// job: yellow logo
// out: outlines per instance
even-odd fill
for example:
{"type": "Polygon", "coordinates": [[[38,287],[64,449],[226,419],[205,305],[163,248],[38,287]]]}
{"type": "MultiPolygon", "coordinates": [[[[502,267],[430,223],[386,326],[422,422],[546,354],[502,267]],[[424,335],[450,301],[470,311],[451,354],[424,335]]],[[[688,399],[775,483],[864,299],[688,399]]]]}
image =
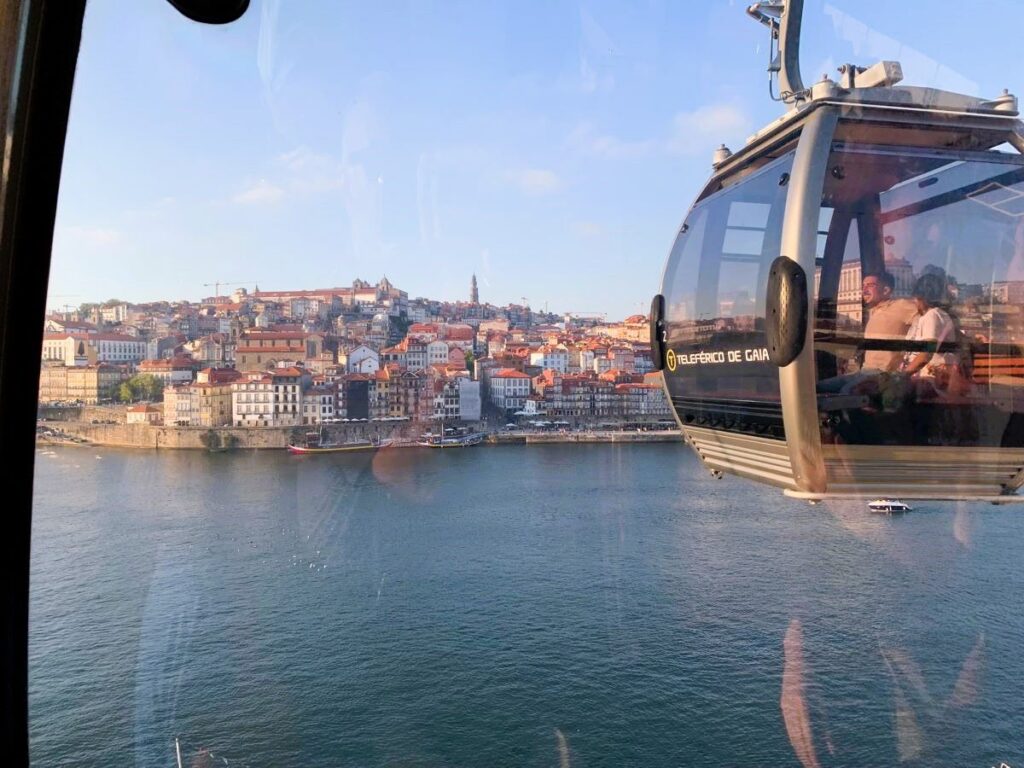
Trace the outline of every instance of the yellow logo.
{"type": "Polygon", "coordinates": [[[665,358],[666,366],[670,372],[674,372],[677,366],[676,353],[671,349],[666,350],[665,358]]]}

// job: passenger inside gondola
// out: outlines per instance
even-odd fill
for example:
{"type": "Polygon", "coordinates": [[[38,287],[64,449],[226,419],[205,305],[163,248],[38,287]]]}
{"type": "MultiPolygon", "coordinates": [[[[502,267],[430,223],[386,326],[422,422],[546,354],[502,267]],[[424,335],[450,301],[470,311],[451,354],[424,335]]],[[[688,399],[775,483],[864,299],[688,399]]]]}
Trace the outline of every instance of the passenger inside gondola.
{"type": "MultiPolygon", "coordinates": [[[[893,275],[883,269],[865,275],[862,285],[864,307],[867,314],[867,320],[864,327],[864,339],[905,339],[912,324],[918,315],[918,308],[913,300],[894,296],[895,282],[893,275]]],[[[861,371],[895,371],[903,360],[899,350],[887,349],[868,349],[864,352],[861,371]]]]}
{"type": "Polygon", "coordinates": [[[844,396],[839,405],[855,403],[859,414],[851,419],[847,415],[845,429],[832,430],[831,435],[840,443],[844,433],[860,442],[884,443],[931,444],[945,442],[951,433],[973,438],[976,429],[970,425],[970,415],[946,410],[944,414],[936,414],[933,407],[967,395],[970,389],[970,359],[969,346],[950,307],[951,296],[947,279],[942,269],[931,264],[926,272],[915,281],[911,299],[892,296],[895,281],[891,274],[881,271],[867,275],[863,282],[864,311],[868,314],[864,326],[865,352],[858,372],[819,382],[819,393],[844,396]],[[879,348],[870,344],[875,340],[903,340],[906,344],[879,348]]]}
{"type": "MultiPolygon", "coordinates": [[[[915,306],[915,315],[906,336],[907,340],[913,342],[934,342],[935,350],[910,349],[905,354],[900,368],[903,372],[920,380],[936,381],[946,378],[950,369],[963,364],[957,352],[941,351],[946,342],[953,342],[959,350],[960,332],[950,312],[948,303],[949,295],[945,279],[937,273],[929,273],[921,276],[915,284],[913,295],[915,306]]],[[[936,388],[943,389],[939,383],[936,388]]]]}
{"type": "Polygon", "coordinates": [[[895,151],[890,147],[836,146],[830,159],[821,204],[829,219],[819,230],[815,348],[823,442],[868,445],[1004,446],[1024,444],[1024,170],[1018,157],[995,152],[986,154],[936,151],[895,151]]]}

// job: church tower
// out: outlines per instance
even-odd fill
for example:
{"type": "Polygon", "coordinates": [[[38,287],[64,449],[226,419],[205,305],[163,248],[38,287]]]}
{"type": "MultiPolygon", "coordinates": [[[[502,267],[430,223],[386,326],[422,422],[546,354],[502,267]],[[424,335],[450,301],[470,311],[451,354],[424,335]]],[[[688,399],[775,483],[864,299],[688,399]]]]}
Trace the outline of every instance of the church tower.
{"type": "Polygon", "coordinates": [[[479,304],[479,296],[478,291],[477,280],[474,273],[471,280],[470,295],[470,303],[474,305],[479,304]]]}

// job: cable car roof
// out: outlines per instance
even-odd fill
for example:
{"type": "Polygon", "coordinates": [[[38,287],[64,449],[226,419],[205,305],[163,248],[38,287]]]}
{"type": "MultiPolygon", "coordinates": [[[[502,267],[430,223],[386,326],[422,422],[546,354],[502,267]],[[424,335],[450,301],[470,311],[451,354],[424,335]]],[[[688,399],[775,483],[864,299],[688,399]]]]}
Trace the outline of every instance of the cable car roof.
{"type": "MultiPolygon", "coordinates": [[[[995,100],[985,100],[952,92],[912,86],[861,88],[843,91],[828,79],[829,88],[820,90],[822,96],[809,98],[748,138],[743,148],[733,154],[724,150],[725,158],[716,164],[710,187],[716,187],[715,182],[731,174],[755,158],[774,157],[793,141],[808,117],[816,110],[828,106],[840,108],[843,123],[860,123],[859,131],[864,132],[863,124],[872,123],[888,128],[901,127],[903,140],[879,139],[876,143],[986,150],[1015,139],[1024,145],[1024,126],[1018,118],[1017,98],[1007,93],[995,100]]],[[[842,140],[843,132],[841,123],[836,138],[842,140]]]]}

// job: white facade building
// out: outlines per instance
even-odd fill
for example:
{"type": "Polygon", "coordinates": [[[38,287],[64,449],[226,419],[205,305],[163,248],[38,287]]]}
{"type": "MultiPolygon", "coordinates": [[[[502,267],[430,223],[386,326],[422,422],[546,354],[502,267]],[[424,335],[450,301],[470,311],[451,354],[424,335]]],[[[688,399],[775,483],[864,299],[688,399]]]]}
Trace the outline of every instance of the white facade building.
{"type": "Polygon", "coordinates": [[[63,361],[65,365],[84,365],[90,363],[136,363],[145,359],[147,355],[147,342],[128,335],[101,333],[82,335],[74,335],[55,333],[45,333],[43,342],[42,360],[63,361]]]}
{"type": "Polygon", "coordinates": [[[374,374],[380,367],[379,352],[366,345],[359,345],[345,354],[345,362],[346,368],[349,373],[359,373],[374,374]]]}
{"type": "Polygon", "coordinates": [[[130,311],[129,304],[123,303],[112,306],[100,308],[99,313],[104,323],[121,323],[127,321],[130,311]]]}
{"type": "Polygon", "coordinates": [[[569,368],[569,355],[568,350],[563,347],[558,347],[546,345],[530,353],[530,365],[539,367],[545,370],[554,370],[559,373],[567,373],[569,368]]]}
{"type": "Polygon", "coordinates": [[[457,379],[459,398],[459,418],[463,421],[479,421],[481,417],[481,405],[480,382],[466,377],[460,377],[457,379]]]}
{"type": "Polygon", "coordinates": [[[188,358],[173,358],[160,360],[145,360],[138,365],[137,372],[144,375],[151,375],[163,382],[166,387],[190,382],[194,379],[197,366],[195,362],[188,358]]]}
{"type": "Polygon", "coordinates": [[[273,400],[273,379],[268,375],[243,379],[232,384],[232,423],[236,426],[244,427],[269,426],[273,424],[274,417],[273,400]]]}
{"type": "Polygon", "coordinates": [[[336,416],[337,386],[330,384],[324,384],[308,388],[303,394],[302,401],[302,424],[321,424],[333,420],[336,416]]]}
{"type": "Polygon", "coordinates": [[[236,426],[297,426],[302,422],[303,382],[304,372],[296,368],[274,369],[267,374],[248,377],[232,384],[232,423],[236,426]]]}
{"type": "Polygon", "coordinates": [[[407,370],[414,372],[426,369],[428,356],[427,349],[427,344],[416,339],[409,338],[407,342],[406,361],[407,370]]]}
{"type": "Polygon", "coordinates": [[[595,357],[593,350],[587,349],[574,349],[570,356],[569,372],[575,373],[593,370],[593,365],[595,357]]]}
{"type": "Polygon", "coordinates": [[[449,361],[449,347],[447,342],[439,340],[430,341],[426,346],[427,360],[427,366],[438,364],[447,364],[449,361]]]}
{"type": "Polygon", "coordinates": [[[500,369],[491,373],[489,377],[489,390],[488,394],[490,402],[500,409],[507,411],[514,411],[522,409],[526,399],[531,393],[531,381],[529,376],[513,369],[500,369]]]}

